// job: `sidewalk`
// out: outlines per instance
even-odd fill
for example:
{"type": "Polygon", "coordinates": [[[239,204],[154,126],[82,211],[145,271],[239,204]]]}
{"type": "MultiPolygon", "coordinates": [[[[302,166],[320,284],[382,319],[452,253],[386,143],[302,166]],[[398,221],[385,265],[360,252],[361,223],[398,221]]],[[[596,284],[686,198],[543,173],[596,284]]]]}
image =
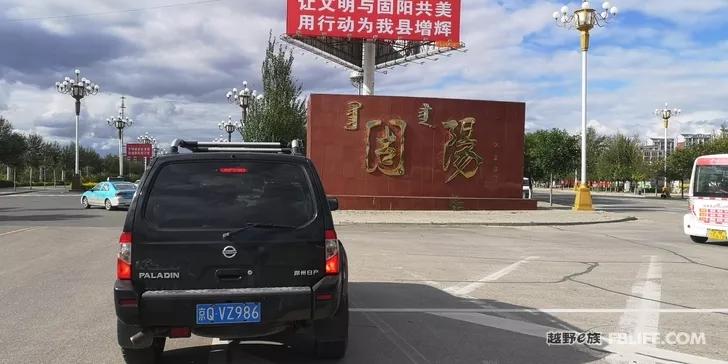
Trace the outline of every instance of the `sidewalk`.
{"type": "Polygon", "coordinates": [[[34,186],[32,190],[28,186],[18,187],[16,189],[10,188],[0,188],[0,196],[5,196],[23,194],[33,193],[40,192],[56,192],[60,193],[67,192],[66,186],[59,186],[61,185],[55,187],[51,186],[44,187],[42,186],[34,186]]]}
{"type": "Polygon", "coordinates": [[[533,211],[360,211],[350,210],[332,212],[335,224],[408,224],[457,225],[510,226],[549,226],[584,225],[625,222],[637,220],[637,218],[626,214],[602,212],[580,213],[573,212],[567,207],[562,206],[551,209],[546,208],[533,211]]]}
{"type": "Polygon", "coordinates": [[[13,195],[20,194],[24,194],[28,193],[35,192],[35,190],[31,190],[26,187],[18,187],[17,189],[9,188],[0,188],[0,196],[13,195]]]}

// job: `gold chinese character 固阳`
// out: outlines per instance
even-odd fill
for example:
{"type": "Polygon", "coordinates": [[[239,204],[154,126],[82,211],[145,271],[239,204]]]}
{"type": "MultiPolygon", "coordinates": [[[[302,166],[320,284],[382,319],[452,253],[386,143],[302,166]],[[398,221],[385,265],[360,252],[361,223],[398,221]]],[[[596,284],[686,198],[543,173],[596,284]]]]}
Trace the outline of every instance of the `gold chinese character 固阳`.
{"type": "Polygon", "coordinates": [[[478,154],[475,149],[477,141],[472,135],[475,122],[475,118],[469,117],[459,121],[453,119],[443,123],[443,126],[449,131],[449,140],[444,144],[443,170],[447,172],[452,166],[453,170],[445,182],[448,183],[460,174],[468,180],[477,174],[479,167],[483,162],[483,157],[478,154]]]}
{"type": "Polygon", "coordinates": [[[393,176],[402,176],[405,174],[404,161],[406,121],[398,119],[393,119],[387,122],[379,120],[367,121],[367,138],[366,145],[365,166],[367,173],[373,173],[378,170],[384,175],[393,176]]]}
{"type": "Polygon", "coordinates": [[[347,121],[345,127],[346,131],[347,130],[353,131],[358,130],[359,116],[359,110],[363,107],[362,103],[356,101],[352,101],[347,104],[347,121]]]}
{"type": "Polygon", "coordinates": [[[418,116],[419,124],[422,125],[426,126],[430,128],[434,128],[434,127],[430,122],[430,112],[432,111],[432,107],[428,104],[427,103],[423,103],[418,112],[418,116]]]}

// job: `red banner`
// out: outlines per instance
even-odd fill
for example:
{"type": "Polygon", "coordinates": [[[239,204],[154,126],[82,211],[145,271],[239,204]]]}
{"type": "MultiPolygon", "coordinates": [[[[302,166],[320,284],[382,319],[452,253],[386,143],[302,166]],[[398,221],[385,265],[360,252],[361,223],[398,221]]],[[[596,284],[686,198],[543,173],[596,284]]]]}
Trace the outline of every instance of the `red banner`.
{"type": "Polygon", "coordinates": [[[287,34],[291,36],[324,36],[363,39],[411,40],[416,41],[434,41],[447,44],[457,44],[460,40],[460,0],[287,0],[287,34]]]}
{"type": "Polygon", "coordinates": [[[128,159],[143,158],[151,158],[153,154],[153,148],[151,144],[126,144],[126,156],[128,159]]]}

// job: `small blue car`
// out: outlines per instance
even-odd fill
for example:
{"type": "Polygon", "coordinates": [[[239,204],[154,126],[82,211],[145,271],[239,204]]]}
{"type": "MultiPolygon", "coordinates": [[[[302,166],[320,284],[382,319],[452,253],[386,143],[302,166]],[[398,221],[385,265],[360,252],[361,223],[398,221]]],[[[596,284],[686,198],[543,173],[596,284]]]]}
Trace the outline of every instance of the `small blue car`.
{"type": "Polygon", "coordinates": [[[136,185],[130,182],[118,181],[100,182],[90,190],[82,194],[81,201],[82,206],[87,209],[93,206],[104,206],[106,210],[110,210],[121,207],[129,207],[136,191],[136,185]]]}

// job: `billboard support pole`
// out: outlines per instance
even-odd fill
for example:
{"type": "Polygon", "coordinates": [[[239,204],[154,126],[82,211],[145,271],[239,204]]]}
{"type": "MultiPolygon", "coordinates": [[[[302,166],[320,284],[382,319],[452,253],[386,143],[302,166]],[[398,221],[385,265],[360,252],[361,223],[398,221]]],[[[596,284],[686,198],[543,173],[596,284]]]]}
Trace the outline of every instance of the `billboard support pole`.
{"type": "Polygon", "coordinates": [[[363,76],[363,84],[362,95],[374,95],[374,80],[376,68],[376,43],[370,40],[363,42],[362,62],[363,76]]]}

